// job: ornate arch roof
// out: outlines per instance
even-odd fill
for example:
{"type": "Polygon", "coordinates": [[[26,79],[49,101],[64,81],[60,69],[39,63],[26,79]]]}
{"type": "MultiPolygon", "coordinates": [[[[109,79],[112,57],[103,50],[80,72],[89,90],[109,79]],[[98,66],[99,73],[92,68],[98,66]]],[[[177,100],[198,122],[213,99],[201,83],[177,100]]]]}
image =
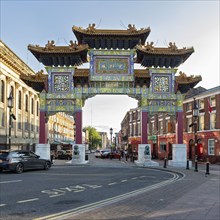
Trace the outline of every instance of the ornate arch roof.
{"type": "Polygon", "coordinates": [[[84,43],[88,44],[90,48],[94,48],[99,49],[99,48],[116,49],[128,49],[132,49],[139,43],[144,44],[147,38],[151,31],[149,27],[147,28],[142,28],[139,30],[136,29],[135,25],[133,25],[129,24],[127,29],[126,30],[104,29],[97,29],[94,24],[89,24],[89,26],[88,27],[84,29],[80,27],[74,26],[73,25],[72,29],[80,45],[84,43]]]}
{"type": "Polygon", "coordinates": [[[48,41],[44,48],[38,45],[28,45],[28,48],[36,58],[46,66],[56,66],[60,65],[61,66],[80,65],[88,61],[87,59],[88,45],[84,44],[85,45],[79,45],[75,42],[71,41],[69,46],[55,46],[55,42],[52,40],[53,41],[48,41]]]}
{"type": "Polygon", "coordinates": [[[153,46],[153,42],[149,43],[151,44],[147,43],[147,45],[137,45],[136,47],[137,57],[135,61],[136,63],[140,63],[142,66],[149,67],[153,67],[151,66],[158,67],[164,67],[168,68],[170,67],[172,68],[177,67],[181,64],[185,62],[194,51],[193,47],[189,48],[183,47],[185,48],[180,49],[179,50],[175,44],[170,42],[168,47],[166,48],[157,48],[153,46]]]}

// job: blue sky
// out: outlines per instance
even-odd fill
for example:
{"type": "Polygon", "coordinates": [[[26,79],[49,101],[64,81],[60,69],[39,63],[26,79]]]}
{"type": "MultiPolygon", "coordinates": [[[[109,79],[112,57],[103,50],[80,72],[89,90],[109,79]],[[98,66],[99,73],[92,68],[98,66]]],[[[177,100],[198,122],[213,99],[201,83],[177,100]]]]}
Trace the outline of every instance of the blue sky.
{"type": "MultiPolygon", "coordinates": [[[[80,26],[84,28],[88,27],[88,23],[95,23],[97,28],[104,29],[126,29],[129,23],[136,25],[137,29],[151,27],[151,32],[146,41],[152,42],[158,47],[167,47],[169,42],[175,42],[179,48],[193,46],[195,51],[186,62],[179,67],[179,71],[183,71],[188,75],[201,75],[203,79],[197,86],[202,86],[206,88],[211,88],[220,85],[219,68],[219,16],[220,4],[219,0],[213,1],[124,1],[39,1],[20,1],[0,0],[1,3],[0,8],[0,39],[36,72],[44,68],[27,49],[28,44],[37,44],[44,46],[48,40],[54,40],[57,45],[67,45],[70,40],[76,40],[75,36],[72,31],[72,25],[80,26]]],[[[108,131],[111,126],[116,133],[120,128],[120,124],[126,112],[131,108],[135,108],[137,103],[136,101],[125,96],[98,96],[86,101],[83,113],[83,120],[84,126],[91,125],[100,130],[108,131]]]]}

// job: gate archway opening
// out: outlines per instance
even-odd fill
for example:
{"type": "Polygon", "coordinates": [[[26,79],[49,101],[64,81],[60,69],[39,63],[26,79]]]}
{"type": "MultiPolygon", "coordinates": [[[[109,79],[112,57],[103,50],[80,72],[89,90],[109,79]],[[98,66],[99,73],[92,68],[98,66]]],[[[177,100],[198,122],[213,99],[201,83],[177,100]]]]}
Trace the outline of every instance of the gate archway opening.
{"type": "Polygon", "coordinates": [[[126,113],[129,109],[136,108],[138,103],[138,101],[126,95],[96,95],[95,97],[89,98],[89,99],[85,101],[85,104],[83,108],[83,126],[90,126],[94,127],[99,131],[104,131],[109,133],[109,128],[113,127],[115,132],[119,132],[120,130],[120,124],[124,117],[126,113]]]}

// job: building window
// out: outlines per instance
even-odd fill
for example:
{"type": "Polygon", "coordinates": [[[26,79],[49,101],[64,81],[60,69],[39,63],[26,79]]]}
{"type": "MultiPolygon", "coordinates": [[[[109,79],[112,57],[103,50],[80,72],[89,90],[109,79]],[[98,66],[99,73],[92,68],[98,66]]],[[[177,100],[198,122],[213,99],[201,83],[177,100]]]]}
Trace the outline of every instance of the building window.
{"type": "Polygon", "coordinates": [[[153,120],[151,123],[151,134],[154,135],[156,133],[155,128],[155,124],[153,120]]]}
{"type": "Polygon", "coordinates": [[[4,109],[2,108],[0,108],[0,124],[1,122],[0,126],[4,127],[5,125],[5,116],[4,109]]]}
{"type": "Polygon", "coordinates": [[[25,111],[28,112],[28,95],[24,96],[26,97],[25,100],[25,111]]]}
{"type": "Polygon", "coordinates": [[[21,109],[21,91],[19,91],[18,98],[18,109],[21,109]]]}
{"type": "Polygon", "coordinates": [[[37,100],[37,103],[36,108],[37,116],[39,116],[39,104],[37,100]]]}
{"type": "Polygon", "coordinates": [[[31,122],[31,131],[34,131],[34,119],[32,119],[31,122]]]}
{"type": "Polygon", "coordinates": [[[163,121],[159,121],[159,134],[163,134],[163,121]]]}
{"type": "Polygon", "coordinates": [[[130,120],[128,121],[132,122],[132,113],[130,113],[130,120]]]}
{"type": "MultiPolygon", "coordinates": [[[[39,126],[37,126],[36,127],[36,131],[38,134],[39,130],[39,126]]],[[[39,123],[38,119],[36,122],[37,125],[39,124],[39,123]]]]}
{"type": "Polygon", "coordinates": [[[34,99],[32,97],[31,102],[31,114],[34,114],[34,99]]]}
{"type": "Polygon", "coordinates": [[[204,99],[200,99],[202,100],[199,100],[199,107],[200,109],[204,109],[204,99]]]}
{"type": "Polygon", "coordinates": [[[160,152],[165,152],[166,150],[166,143],[161,142],[160,145],[160,152]]]}
{"type": "Polygon", "coordinates": [[[141,125],[142,124],[138,123],[138,136],[141,136],[141,125]]]}
{"type": "Polygon", "coordinates": [[[215,140],[213,139],[209,139],[208,142],[208,155],[215,155],[215,151],[214,153],[215,150],[214,148],[215,142],[215,140]]]}
{"type": "Polygon", "coordinates": [[[191,111],[192,109],[192,103],[190,102],[191,103],[186,103],[186,111],[191,111]]]}
{"type": "Polygon", "coordinates": [[[136,135],[136,124],[133,124],[133,133],[135,137],[136,135]]]}
{"type": "Polygon", "coordinates": [[[132,131],[132,124],[130,124],[129,128],[130,126],[130,136],[133,136],[132,131]]]}
{"type": "Polygon", "coordinates": [[[188,118],[187,119],[187,130],[186,128],[187,132],[192,132],[192,130],[193,126],[189,126],[192,125],[192,117],[188,118]]]}
{"type": "Polygon", "coordinates": [[[22,129],[22,125],[21,122],[22,124],[21,119],[21,114],[18,114],[18,129],[21,130],[22,129]]]}
{"type": "Polygon", "coordinates": [[[136,120],[140,120],[141,118],[141,113],[142,112],[138,111],[138,119],[136,120]]]}
{"type": "Polygon", "coordinates": [[[25,131],[28,131],[29,129],[28,117],[27,119],[26,117],[25,126],[25,131]]]}
{"type": "Polygon", "coordinates": [[[204,124],[205,126],[204,121],[204,115],[200,115],[199,118],[199,129],[200,131],[204,130],[204,124]]]}
{"type": "Polygon", "coordinates": [[[171,129],[171,125],[172,127],[170,120],[171,119],[167,120],[166,121],[166,131],[167,133],[171,133],[172,132],[171,129]]]}
{"type": "Polygon", "coordinates": [[[210,99],[210,103],[211,107],[215,107],[216,105],[216,101],[215,97],[211,97],[210,99]]]}
{"type": "Polygon", "coordinates": [[[3,104],[4,103],[5,89],[5,84],[3,80],[1,80],[0,85],[0,92],[1,90],[0,95],[0,100],[3,104]]]}
{"type": "Polygon", "coordinates": [[[210,115],[210,128],[211,130],[217,128],[215,127],[216,123],[216,115],[217,114],[213,113],[211,114],[210,115]]]}

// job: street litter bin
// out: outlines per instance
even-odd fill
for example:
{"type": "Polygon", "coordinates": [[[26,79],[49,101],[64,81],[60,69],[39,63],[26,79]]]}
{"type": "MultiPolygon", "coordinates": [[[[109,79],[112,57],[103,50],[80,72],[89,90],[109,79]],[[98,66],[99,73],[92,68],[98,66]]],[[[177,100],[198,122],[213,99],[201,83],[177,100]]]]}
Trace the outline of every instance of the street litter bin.
{"type": "Polygon", "coordinates": [[[85,160],[88,161],[88,155],[85,155],[85,160]]]}

